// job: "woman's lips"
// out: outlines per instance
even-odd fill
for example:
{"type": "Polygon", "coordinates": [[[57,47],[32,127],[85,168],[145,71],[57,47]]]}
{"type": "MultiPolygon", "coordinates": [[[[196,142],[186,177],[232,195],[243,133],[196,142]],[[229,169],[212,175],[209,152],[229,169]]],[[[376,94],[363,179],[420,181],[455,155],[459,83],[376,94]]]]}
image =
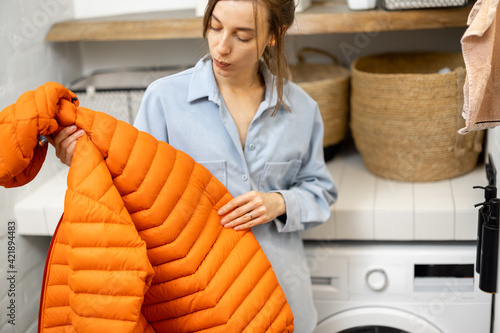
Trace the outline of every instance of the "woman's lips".
{"type": "Polygon", "coordinates": [[[224,69],[230,66],[230,64],[225,62],[217,61],[219,60],[214,59],[215,65],[219,68],[224,69]]]}

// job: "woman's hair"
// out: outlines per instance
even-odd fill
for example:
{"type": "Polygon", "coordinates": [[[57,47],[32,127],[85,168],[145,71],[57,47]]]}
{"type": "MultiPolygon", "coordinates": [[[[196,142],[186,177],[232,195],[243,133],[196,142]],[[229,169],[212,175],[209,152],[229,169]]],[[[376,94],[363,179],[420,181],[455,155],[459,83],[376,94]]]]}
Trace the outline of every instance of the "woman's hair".
{"type": "MultiPolygon", "coordinates": [[[[254,5],[254,13],[257,13],[257,3],[259,2],[266,9],[269,26],[269,32],[274,41],[274,47],[266,46],[263,55],[264,61],[276,78],[276,82],[272,82],[272,87],[276,86],[278,103],[273,111],[272,115],[276,114],[282,104],[289,111],[289,106],[285,105],[283,96],[284,92],[284,85],[289,78],[289,69],[284,49],[284,36],[287,29],[291,26],[294,21],[295,11],[295,4],[294,0],[235,0],[238,1],[252,1],[254,5]]],[[[205,39],[210,28],[212,15],[215,6],[220,0],[208,0],[203,20],[203,36],[205,39]]],[[[257,29],[257,18],[255,14],[256,27],[257,29]]]]}

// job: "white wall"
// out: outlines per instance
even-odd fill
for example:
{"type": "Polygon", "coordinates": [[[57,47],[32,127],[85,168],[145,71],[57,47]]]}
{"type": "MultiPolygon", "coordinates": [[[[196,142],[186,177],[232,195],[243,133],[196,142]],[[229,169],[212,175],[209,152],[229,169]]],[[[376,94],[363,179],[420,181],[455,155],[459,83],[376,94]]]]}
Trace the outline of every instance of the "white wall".
{"type": "Polygon", "coordinates": [[[140,1],[132,0],[108,0],[104,1],[100,0],[73,0],[74,6],[74,17],[78,19],[85,18],[118,15],[123,14],[149,12],[170,10],[177,9],[186,9],[195,7],[195,0],[184,0],[180,1],[176,0],[144,0],[140,1]]]}
{"type": "MultiPolygon", "coordinates": [[[[25,91],[34,89],[47,81],[67,82],[82,74],[78,48],[73,44],[49,44],[44,42],[45,35],[53,22],[74,17],[72,0],[0,0],[0,110],[15,102],[18,96],[25,91]]],[[[8,221],[14,221],[13,204],[35,188],[55,170],[61,168],[62,164],[55,160],[55,154],[51,151],[41,173],[32,183],[17,189],[6,189],[0,186],[0,329],[1,333],[20,332],[36,332],[40,290],[46,254],[50,241],[50,237],[25,237],[14,234],[15,252],[14,273],[7,273],[12,270],[8,265],[8,221]],[[7,308],[12,300],[15,301],[15,326],[8,323],[10,310],[7,308]],[[7,279],[11,274],[15,277],[11,284],[7,279]]]]}
{"type": "Polygon", "coordinates": [[[104,43],[100,42],[91,42],[81,43],[82,69],[84,74],[88,74],[100,69],[109,69],[125,67],[135,67],[184,66],[189,66],[193,64],[207,52],[206,44],[204,40],[200,39],[192,40],[177,40],[155,41],[131,41],[109,42],[104,43]]]}

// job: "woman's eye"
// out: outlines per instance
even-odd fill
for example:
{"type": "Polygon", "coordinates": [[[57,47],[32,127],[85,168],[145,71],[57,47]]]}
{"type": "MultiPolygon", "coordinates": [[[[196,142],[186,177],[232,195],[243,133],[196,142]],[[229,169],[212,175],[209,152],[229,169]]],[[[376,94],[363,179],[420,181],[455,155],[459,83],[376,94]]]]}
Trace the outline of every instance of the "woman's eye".
{"type": "Polygon", "coordinates": [[[220,31],[221,29],[222,28],[215,27],[212,25],[210,25],[210,29],[211,29],[215,31],[220,31]]]}
{"type": "Polygon", "coordinates": [[[252,38],[253,37],[243,36],[236,35],[236,38],[242,42],[246,42],[245,43],[250,41],[252,38]]]}

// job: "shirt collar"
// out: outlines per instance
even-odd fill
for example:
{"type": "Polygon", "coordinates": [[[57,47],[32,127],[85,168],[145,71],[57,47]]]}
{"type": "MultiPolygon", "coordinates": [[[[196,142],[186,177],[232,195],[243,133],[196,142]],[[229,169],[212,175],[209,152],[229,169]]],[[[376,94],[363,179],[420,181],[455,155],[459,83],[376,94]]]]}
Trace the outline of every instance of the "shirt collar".
{"type": "Polygon", "coordinates": [[[209,54],[198,61],[193,70],[193,74],[189,86],[188,97],[187,102],[192,102],[198,99],[206,97],[210,100],[215,101],[219,93],[218,89],[212,69],[212,63],[209,54]]]}
{"type": "MultiPolygon", "coordinates": [[[[190,82],[187,101],[192,102],[201,98],[206,98],[220,105],[220,93],[217,86],[213,72],[211,57],[207,55],[198,61],[193,70],[193,74],[190,82]]],[[[273,82],[276,77],[272,75],[266,64],[261,59],[260,64],[260,71],[262,72],[266,87],[264,103],[268,105],[265,109],[274,108],[277,103],[277,94],[275,89],[271,89],[273,82]]],[[[284,96],[284,102],[288,104],[288,100],[286,96],[286,89],[285,87],[284,96]]]]}

